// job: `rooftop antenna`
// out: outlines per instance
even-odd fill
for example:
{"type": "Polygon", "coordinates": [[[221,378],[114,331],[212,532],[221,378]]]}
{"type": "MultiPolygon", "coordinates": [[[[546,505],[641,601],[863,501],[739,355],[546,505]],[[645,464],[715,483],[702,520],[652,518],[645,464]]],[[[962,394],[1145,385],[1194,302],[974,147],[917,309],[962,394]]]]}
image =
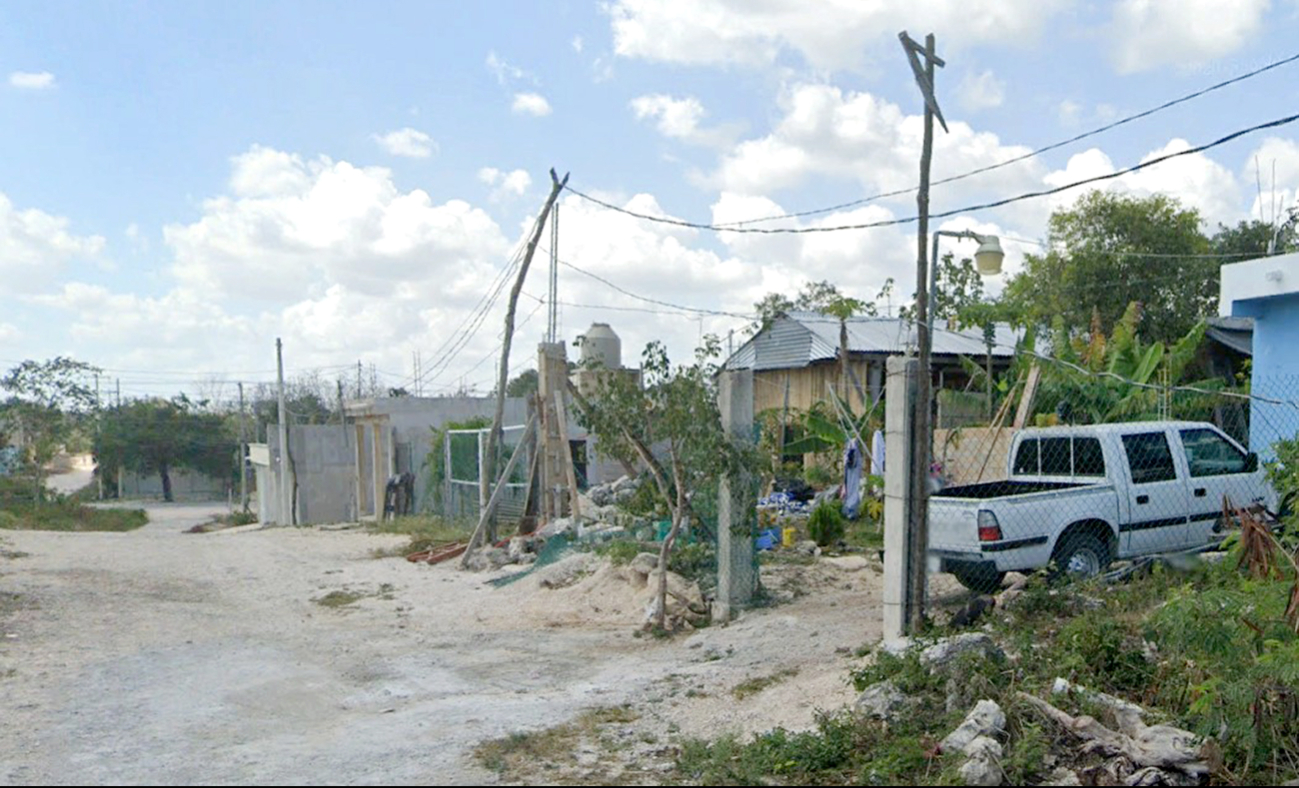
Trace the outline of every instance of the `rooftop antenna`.
{"type": "Polygon", "coordinates": [[[1261,187],[1261,174],[1258,156],[1255,154],[1256,176],[1256,180],[1258,199],[1259,220],[1261,223],[1265,222],[1263,211],[1261,187]]]}

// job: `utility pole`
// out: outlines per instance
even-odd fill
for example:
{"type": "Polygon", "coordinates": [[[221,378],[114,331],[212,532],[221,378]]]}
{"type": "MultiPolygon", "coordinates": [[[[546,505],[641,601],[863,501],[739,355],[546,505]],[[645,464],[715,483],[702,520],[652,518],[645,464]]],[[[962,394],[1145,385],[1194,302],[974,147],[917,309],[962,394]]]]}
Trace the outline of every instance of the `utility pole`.
{"type": "MultiPolygon", "coordinates": [[[[561,181],[551,168],[552,189],[544,205],[535,230],[526,247],[524,258],[510,294],[505,321],[498,377],[496,404],[492,428],[488,435],[486,451],[486,468],[480,468],[480,497],[487,499],[491,498],[486,493],[495,476],[499,461],[506,388],[508,380],[509,358],[514,329],[515,312],[519,295],[548,217],[560,193],[567,181],[568,175],[561,181]]],[[[494,541],[496,535],[494,518],[490,518],[486,524],[486,534],[489,541],[494,541]]],[[[470,553],[476,545],[471,543],[470,553]]]]}
{"type": "Polygon", "coordinates": [[[934,34],[927,34],[923,48],[904,31],[899,36],[925,101],[924,130],[917,201],[918,211],[916,309],[919,371],[913,403],[913,433],[916,437],[913,447],[909,491],[911,500],[908,551],[909,559],[908,595],[910,599],[908,628],[911,633],[918,633],[923,625],[927,586],[928,520],[928,485],[933,441],[931,417],[931,356],[932,338],[928,329],[928,248],[929,188],[933,141],[933,127],[935,116],[947,131],[934,91],[935,69],[946,64],[937,54],[934,34]]]}
{"type": "MultiPolygon", "coordinates": [[[[94,377],[95,383],[95,418],[96,442],[98,445],[101,432],[101,407],[100,396],[99,375],[97,372],[94,377]]],[[[103,500],[103,467],[97,468],[97,500],[103,500]]]]}
{"type": "Polygon", "coordinates": [[[241,380],[238,384],[239,406],[239,476],[241,509],[245,514],[248,510],[248,498],[246,484],[247,474],[246,461],[245,404],[243,384],[241,380]]]}
{"type": "Polygon", "coordinates": [[[278,430],[279,450],[279,483],[281,518],[283,525],[293,525],[292,498],[288,469],[288,435],[286,406],[284,396],[284,385],[282,351],[282,344],[280,338],[276,338],[277,370],[278,430]]]}
{"type": "MultiPolygon", "coordinates": [[[[119,463],[117,470],[117,497],[119,501],[122,499],[123,491],[123,479],[124,475],[123,466],[119,463]]],[[[115,378],[116,394],[116,407],[120,418],[121,398],[120,378],[115,378]]]]}
{"type": "Polygon", "coordinates": [[[356,378],[356,396],[359,400],[362,396],[362,362],[358,359],[357,363],[356,378]]]}

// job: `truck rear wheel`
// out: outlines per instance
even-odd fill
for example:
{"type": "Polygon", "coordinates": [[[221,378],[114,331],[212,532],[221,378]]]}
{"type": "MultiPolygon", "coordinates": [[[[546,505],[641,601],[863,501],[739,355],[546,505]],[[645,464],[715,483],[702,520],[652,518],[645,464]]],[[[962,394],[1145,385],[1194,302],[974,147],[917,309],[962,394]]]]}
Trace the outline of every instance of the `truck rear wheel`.
{"type": "Polygon", "coordinates": [[[1110,551],[1098,537],[1091,533],[1074,531],[1065,533],[1061,538],[1054,552],[1049,577],[1053,580],[1085,579],[1099,574],[1111,563],[1110,551]]]}
{"type": "Polygon", "coordinates": [[[956,567],[952,569],[952,573],[961,584],[968,589],[977,593],[992,594],[999,590],[1005,577],[1005,573],[996,571],[995,564],[989,563],[981,563],[956,567]]]}

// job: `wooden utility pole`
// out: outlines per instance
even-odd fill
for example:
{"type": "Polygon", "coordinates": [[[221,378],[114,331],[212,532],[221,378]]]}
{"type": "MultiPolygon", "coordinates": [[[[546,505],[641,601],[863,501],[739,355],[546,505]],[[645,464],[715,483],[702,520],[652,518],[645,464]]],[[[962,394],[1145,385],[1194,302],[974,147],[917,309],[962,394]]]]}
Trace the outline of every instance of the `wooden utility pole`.
{"type": "Polygon", "coordinates": [[[246,457],[245,404],[243,384],[241,380],[238,384],[239,406],[239,450],[238,457],[241,511],[248,513],[248,499],[246,483],[247,478],[246,457]]]}
{"type": "MultiPolygon", "coordinates": [[[[95,424],[97,443],[101,433],[101,413],[100,396],[99,375],[97,372],[94,377],[95,383],[95,424]]],[[[96,469],[97,485],[97,500],[103,500],[104,494],[103,475],[104,469],[100,467],[96,469]]],[[[96,450],[100,449],[97,444],[96,450]]]]}
{"type": "MultiPolygon", "coordinates": [[[[569,178],[567,173],[561,181],[552,167],[550,173],[552,180],[552,189],[544,205],[526,249],[524,257],[510,294],[505,320],[496,394],[497,399],[492,428],[488,435],[486,450],[486,469],[480,469],[480,499],[490,499],[486,493],[499,463],[500,445],[502,441],[502,423],[508,377],[510,351],[512,342],[517,301],[548,217],[561,191],[569,178]]],[[[486,533],[489,541],[494,541],[496,536],[495,520],[488,521],[486,533]]]]}
{"type": "Polygon", "coordinates": [[[917,437],[913,447],[909,490],[911,499],[909,532],[908,625],[910,633],[918,633],[923,625],[927,586],[928,520],[928,487],[933,443],[931,413],[931,356],[932,338],[928,329],[928,294],[929,186],[935,116],[947,131],[934,91],[935,68],[946,64],[936,54],[936,42],[933,34],[927,34],[923,48],[903,31],[899,36],[925,101],[924,126],[917,205],[918,209],[916,315],[919,371],[913,405],[913,434],[917,437]]]}

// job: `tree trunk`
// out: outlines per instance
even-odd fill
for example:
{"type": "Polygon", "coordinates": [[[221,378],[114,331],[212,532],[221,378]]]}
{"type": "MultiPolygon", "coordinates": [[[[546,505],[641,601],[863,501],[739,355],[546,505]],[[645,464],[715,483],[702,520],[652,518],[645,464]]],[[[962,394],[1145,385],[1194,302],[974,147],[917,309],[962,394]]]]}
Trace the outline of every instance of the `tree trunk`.
{"type": "Polygon", "coordinates": [[[659,583],[657,605],[656,626],[661,630],[666,629],[666,605],[668,586],[668,560],[678,534],[684,520],[687,507],[686,495],[680,467],[675,452],[671,452],[671,459],[674,481],[676,485],[676,493],[675,504],[672,508],[672,526],[661,548],[658,561],[659,583]]]}
{"type": "Polygon", "coordinates": [[[165,464],[161,466],[159,471],[162,484],[164,501],[167,502],[173,502],[172,484],[169,473],[169,467],[165,464]]]}

